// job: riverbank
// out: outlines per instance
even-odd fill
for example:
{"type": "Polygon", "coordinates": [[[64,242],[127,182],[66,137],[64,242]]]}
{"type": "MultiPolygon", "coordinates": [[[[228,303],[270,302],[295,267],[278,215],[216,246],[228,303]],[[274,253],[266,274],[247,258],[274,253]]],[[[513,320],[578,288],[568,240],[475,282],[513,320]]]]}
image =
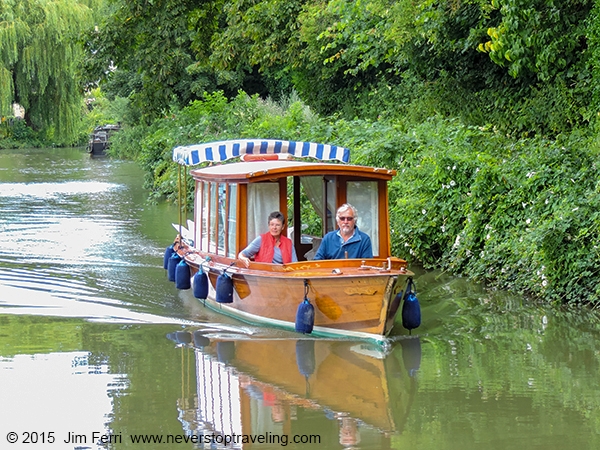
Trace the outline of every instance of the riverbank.
{"type": "Polygon", "coordinates": [[[175,199],[177,169],[171,160],[171,148],[178,145],[232,138],[255,137],[311,140],[341,145],[352,149],[352,163],[374,165],[398,170],[398,175],[390,186],[393,254],[421,263],[428,268],[438,268],[501,288],[554,303],[573,302],[597,303],[600,299],[599,217],[600,195],[597,191],[595,171],[598,164],[598,147],[592,136],[578,133],[552,140],[540,138],[516,139],[498,133],[494,128],[472,127],[453,120],[434,118],[409,128],[398,122],[356,120],[350,121],[319,117],[299,101],[286,108],[243,94],[228,102],[221,94],[215,94],[147,127],[130,129],[114,138],[113,154],[137,160],[146,172],[146,186],[156,199],[175,199]]]}

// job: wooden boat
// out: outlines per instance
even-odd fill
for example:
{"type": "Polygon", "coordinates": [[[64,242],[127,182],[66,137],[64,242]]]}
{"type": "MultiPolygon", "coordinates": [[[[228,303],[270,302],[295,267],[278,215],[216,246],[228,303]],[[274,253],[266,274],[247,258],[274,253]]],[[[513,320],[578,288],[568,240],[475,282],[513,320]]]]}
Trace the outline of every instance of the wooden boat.
{"type": "Polygon", "coordinates": [[[112,124],[107,124],[105,125],[96,127],[90,136],[88,144],[88,151],[91,156],[104,156],[106,151],[110,146],[110,136],[121,129],[119,124],[116,125],[112,124]]]}
{"type": "MultiPolygon", "coordinates": [[[[179,403],[190,405],[181,411],[180,416],[186,417],[185,429],[188,434],[225,436],[264,435],[268,430],[274,438],[304,430],[293,424],[294,418],[304,410],[320,413],[333,422],[338,434],[329,426],[322,426],[321,447],[334,448],[339,443],[343,445],[355,445],[366,438],[379,443],[379,448],[391,448],[391,435],[402,434],[417,392],[415,373],[420,364],[421,348],[418,336],[400,341],[409,345],[395,346],[390,352],[381,352],[372,344],[353,341],[331,341],[311,339],[285,340],[214,340],[203,337],[200,346],[196,346],[196,337],[199,332],[190,333],[189,342],[182,347],[186,350],[194,348],[197,398],[179,403]]],[[[231,442],[233,448],[252,447],[244,445],[236,446],[231,442]]],[[[317,434],[314,428],[305,431],[317,434]]]]}
{"type": "MultiPolygon", "coordinates": [[[[391,256],[387,184],[395,174],[394,170],[348,164],[349,149],[322,144],[273,140],[235,140],[180,147],[173,149],[173,158],[181,167],[195,164],[234,161],[221,164],[207,164],[190,172],[195,184],[194,220],[187,220],[187,211],[180,206],[179,224],[174,225],[179,232],[174,244],[165,252],[165,268],[169,269],[171,282],[176,280],[170,259],[182,258],[191,270],[183,276],[201,281],[195,274],[206,275],[209,289],[201,297],[206,306],[249,323],[296,330],[299,306],[306,299],[314,309],[312,333],[316,335],[369,339],[384,343],[395,322],[406,280],[413,274],[408,270],[406,260],[391,256]],[[335,212],[339,206],[348,202],[357,208],[359,228],[371,236],[374,258],[364,259],[313,260],[312,256],[326,233],[336,229],[335,212]],[[281,211],[288,219],[287,235],[293,240],[299,262],[281,265],[252,262],[247,269],[236,258],[252,239],[267,230],[267,215],[273,211],[281,211]],[[229,300],[219,299],[219,280],[229,280],[229,300]]],[[[185,290],[191,286],[185,280],[177,286],[185,290]]],[[[187,186],[187,171],[183,172],[182,186],[187,186]]],[[[188,194],[180,192],[180,199],[188,194]]]]}

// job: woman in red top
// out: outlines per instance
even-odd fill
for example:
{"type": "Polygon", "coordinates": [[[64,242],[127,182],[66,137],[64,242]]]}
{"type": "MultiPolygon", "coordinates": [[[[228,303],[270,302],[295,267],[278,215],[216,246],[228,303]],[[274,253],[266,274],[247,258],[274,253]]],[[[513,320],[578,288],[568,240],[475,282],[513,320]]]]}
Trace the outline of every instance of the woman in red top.
{"type": "Polygon", "coordinates": [[[280,264],[288,263],[297,261],[297,256],[291,240],[282,234],[285,222],[285,217],[281,212],[275,211],[270,214],[268,218],[269,231],[256,237],[246,248],[239,253],[238,258],[246,267],[248,267],[252,257],[255,262],[262,262],[280,264]]]}

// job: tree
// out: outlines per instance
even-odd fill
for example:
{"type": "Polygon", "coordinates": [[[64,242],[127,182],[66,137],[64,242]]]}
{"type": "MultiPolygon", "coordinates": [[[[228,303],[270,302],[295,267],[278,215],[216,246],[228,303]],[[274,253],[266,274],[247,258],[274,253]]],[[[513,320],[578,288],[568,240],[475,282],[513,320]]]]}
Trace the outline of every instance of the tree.
{"type": "Polygon", "coordinates": [[[492,5],[501,12],[501,23],[488,29],[489,41],[478,46],[480,51],[489,52],[490,56],[497,64],[508,67],[509,73],[515,77],[536,74],[539,79],[545,82],[553,80],[557,76],[573,77],[565,73],[581,68],[581,55],[587,48],[586,36],[588,25],[586,21],[594,4],[592,0],[506,0],[502,2],[493,1],[492,5]]]}
{"type": "Polygon", "coordinates": [[[81,116],[82,95],[77,75],[78,67],[82,57],[82,48],[79,37],[83,30],[92,26],[92,11],[88,6],[76,0],[0,0],[0,114],[8,115],[14,102],[20,104],[25,110],[25,122],[35,130],[54,128],[54,137],[67,139],[75,134],[75,125],[81,116]]]}
{"type": "Polygon", "coordinates": [[[222,0],[114,0],[110,6],[111,10],[96,32],[90,33],[85,66],[88,79],[106,81],[116,78],[120,81],[111,85],[122,96],[126,95],[142,111],[146,121],[150,122],[172,106],[181,107],[198,98],[207,90],[214,90],[215,80],[213,73],[198,63],[208,57],[206,53],[214,31],[218,25],[218,19],[222,6],[222,0]]]}

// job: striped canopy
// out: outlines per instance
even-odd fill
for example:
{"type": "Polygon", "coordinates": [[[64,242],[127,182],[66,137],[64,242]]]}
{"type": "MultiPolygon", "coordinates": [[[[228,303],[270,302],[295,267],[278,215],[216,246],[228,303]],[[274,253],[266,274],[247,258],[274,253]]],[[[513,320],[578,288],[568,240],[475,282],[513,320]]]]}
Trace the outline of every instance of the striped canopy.
{"type": "Polygon", "coordinates": [[[349,149],[326,144],[307,142],[264,139],[241,139],[174,147],[173,152],[173,160],[179,164],[189,166],[209,161],[220,162],[246,154],[289,154],[296,157],[310,157],[322,160],[336,160],[349,163],[350,155],[349,149]]]}

